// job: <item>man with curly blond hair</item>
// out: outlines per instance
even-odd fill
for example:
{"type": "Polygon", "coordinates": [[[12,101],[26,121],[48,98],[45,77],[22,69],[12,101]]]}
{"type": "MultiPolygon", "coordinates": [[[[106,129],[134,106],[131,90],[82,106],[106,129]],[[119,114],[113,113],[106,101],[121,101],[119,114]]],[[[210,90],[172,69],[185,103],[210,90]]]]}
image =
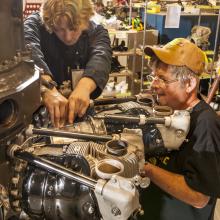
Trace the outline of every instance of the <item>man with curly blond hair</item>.
{"type": "Polygon", "coordinates": [[[82,117],[85,113],[89,105],[90,98],[94,99],[100,95],[107,82],[111,63],[111,55],[110,40],[107,31],[102,26],[94,24],[90,19],[93,14],[93,8],[90,0],[45,0],[41,7],[41,11],[31,15],[24,21],[24,29],[25,41],[32,49],[33,59],[38,66],[43,69],[42,80],[43,87],[42,92],[42,99],[50,114],[52,123],[57,127],[63,126],[67,120],[71,124],[77,116],[82,117]],[[71,82],[73,91],[66,97],[62,93],[60,88],[67,82],[71,82]],[[77,71],[82,73],[77,83],[74,83],[74,77],[77,71]],[[54,80],[58,86],[54,87],[54,80]]]}

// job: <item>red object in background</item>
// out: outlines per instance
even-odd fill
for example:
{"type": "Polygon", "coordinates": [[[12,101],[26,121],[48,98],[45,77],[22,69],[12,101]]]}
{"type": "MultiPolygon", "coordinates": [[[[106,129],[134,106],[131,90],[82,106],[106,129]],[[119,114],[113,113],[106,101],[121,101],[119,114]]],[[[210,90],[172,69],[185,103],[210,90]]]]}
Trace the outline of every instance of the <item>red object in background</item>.
{"type": "Polygon", "coordinates": [[[25,8],[23,14],[24,18],[25,18],[34,12],[39,11],[41,4],[42,3],[25,3],[25,8]]]}
{"type": "Polygon", "coordinates": [[[128,6],[129,4],[130,3],[126,0],[118,0],[116,1],[118,6],[123,6],[124,5],[128,6]]]}

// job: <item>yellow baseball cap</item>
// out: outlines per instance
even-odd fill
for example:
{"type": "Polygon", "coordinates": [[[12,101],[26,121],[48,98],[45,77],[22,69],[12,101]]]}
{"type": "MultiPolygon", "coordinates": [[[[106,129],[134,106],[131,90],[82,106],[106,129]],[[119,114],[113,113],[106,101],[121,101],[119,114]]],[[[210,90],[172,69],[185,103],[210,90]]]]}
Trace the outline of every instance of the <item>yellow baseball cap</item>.
{"type": "Polygon", "coordinates": [[[199,48],[193,43],[186,39],[182,38],[176,38],[162,47],[154,46],[147,46],[144,50],[145,53],[149,56],[155,55],[157,58],[166,64],[180,66],[185,66],[189,68],[191,70],[198,75],[199,75],[204,71],[205,65],[205,56],[202,50],[199,48]]]}

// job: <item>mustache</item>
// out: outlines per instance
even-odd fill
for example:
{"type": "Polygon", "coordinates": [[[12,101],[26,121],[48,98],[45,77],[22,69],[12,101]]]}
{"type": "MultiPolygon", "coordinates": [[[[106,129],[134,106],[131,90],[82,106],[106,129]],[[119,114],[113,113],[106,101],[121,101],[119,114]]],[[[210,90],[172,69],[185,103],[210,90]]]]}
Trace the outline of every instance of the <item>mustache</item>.
{"type": "Polygon", "coordinates": [[[160,103],[160,96],[164,96],[165,94],[163,90],[157,89],[151,89],[151,93],[154,101],[155,103],[155,105],[159,105],[160,103]]]}

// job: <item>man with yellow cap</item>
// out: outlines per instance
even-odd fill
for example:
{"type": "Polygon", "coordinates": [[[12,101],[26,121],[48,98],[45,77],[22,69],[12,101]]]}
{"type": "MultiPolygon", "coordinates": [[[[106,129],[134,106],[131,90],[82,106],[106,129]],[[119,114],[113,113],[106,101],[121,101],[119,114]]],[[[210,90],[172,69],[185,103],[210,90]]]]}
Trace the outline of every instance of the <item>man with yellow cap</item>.
{"type": "Polygon", "coordinates": [[[141,219],[154,220],[208,220],[212,219],[217,197],[220,197],[220,120],[212,109],[198,96],[199,76],[204,70],[205,64],[205,60],[203,52],[194,44],[184,38],[179,38],[172,41],[163,47],[149,46],[145,48],[145,53],[151,57],[152,63],[152,90],[155,94],[160,105],[166,105],[171,107],[175,110],[189,110],[191,118],[190,129],[186,140],[179,149],[172,151],[161,157],[148,158],[144,171],[145,175],[151,179],[151,184],[141,195],[141,202],[144,209],[144,215],[141,219]]]}

